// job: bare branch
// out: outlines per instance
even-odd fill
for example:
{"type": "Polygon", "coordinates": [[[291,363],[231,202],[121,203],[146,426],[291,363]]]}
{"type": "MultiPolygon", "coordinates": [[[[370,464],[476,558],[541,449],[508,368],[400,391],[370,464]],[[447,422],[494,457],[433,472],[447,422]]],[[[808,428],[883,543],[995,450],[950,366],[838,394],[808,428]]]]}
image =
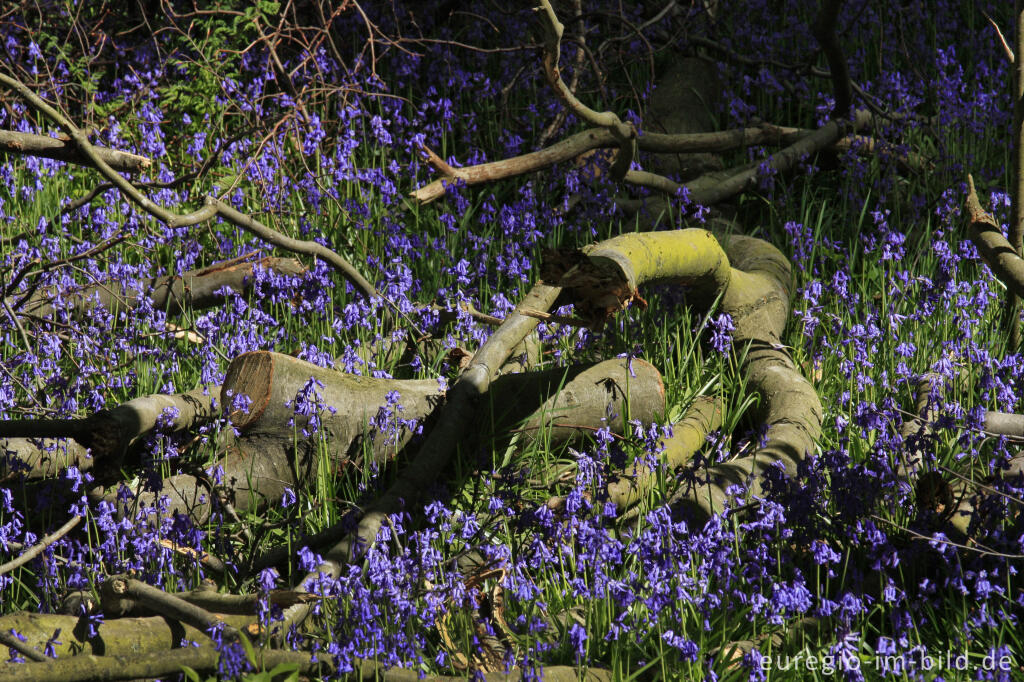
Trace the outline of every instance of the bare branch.
{"type": "Polygon", "coordinates": [[[998,25],[992,17],[983,10],[979,10],[983,16],[987,19],[990,24],[995,31],[1006,55],[1008,62],[1012,64],[1015,62],[1015,55],[1013,50],[1008,43],[1003,33],[998,25]]]}
{"type": "Polygon", "coordinates": [[[636,129],[630,124],[625,123],[612,111],[598,112],[588,107],[579,100],[561,77],[559,67],[560,45],[564,27],[560,22],[549,0],[542,0],[540,9],[544,17],[543,25],[545,30],[544,53],[543,61],[545,74],[556,94],[571,111],[588,123],[607,129],[619,144],[620,152],[613,164],[610,173],[616,179],[621,179],[629,168],[635,155],[636,145],[636,129]]]}
{"type": "Polygon", "coordinates": [[[833,118],[848,118],[852,105],[852,87],[847,64],[836,34],[836,27],[843,0],[824,0],[812,27],[813,32],[821,47],[829,64],[835,100],[835,104],[832,114],[833,118]]]}
{"type": "Polygon", "coordinates": [[[135,603],[146,606],[160,615],[186,623],[206,633],[219,626],[225,638],[232,641],[240,639],[243,635],[239,630],[227,623],[223,619],[199,606],[177,596],[138,580],[125,576],[112,576],[101,585],[101,598],[105,615],[112,617],[124,616],[135,603]]]}
{"type": "MultiPolygon", "coordinates": [[[[92,166],[91,161],[73,144],[69,144],[68,140],[55,138],[43,135],[0,130],[0,152],[43,157],[84,166],[92,166]]],[[[95,154],[116,171],[136,173],[149,169],[153,163],[150,159],[136,154],[94,146],[95,154]]]]}
{"type": "Polygon", "coordinates": [[[22,553],[16,558],[0,566],[0,575],[6,574],[27,563],[43,552],[46,548],[53,544],[66,535],[80,523],[83,517],[77,515],[68,520],[61,528],[46,536],[36,544],[22,553]]]}
{"type": "Polygon", "coordinates": [[[175,213],[153,202],[129,181],[120,175],[102,159],[83,132],[62,114],[43,100],[24,84],[8,75],[0,72],[0,83],[14,90],[28,102],[31,107],[59,125],[68,135],[88,161],[94,167],[125,196],[152,216],[170,226],[185,226],[197,224],[219,216],[264,240],[295,252],[319,257],[345,278],[366,298],[380,298],[379,292],[351,264],[335,252],[320,244],[290,238],[212,197],[207,198],[206,205],[191,214],[183,215],[175,213]]]}

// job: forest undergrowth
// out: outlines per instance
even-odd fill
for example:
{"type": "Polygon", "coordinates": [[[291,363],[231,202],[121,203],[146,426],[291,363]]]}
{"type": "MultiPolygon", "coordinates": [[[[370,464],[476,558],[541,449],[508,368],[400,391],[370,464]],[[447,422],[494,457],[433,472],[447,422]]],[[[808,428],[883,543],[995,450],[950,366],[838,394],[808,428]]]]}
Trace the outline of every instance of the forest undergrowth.
{"type": "MultiPolygon", "coordinates": [[[[759,415],[772,398],[747,390],[746,355],[722,302],[671,283],[645,288],[641,300],[599,325],[573,304],[543,316],[520,362],[532,372],[620,358],[631,381],[643,361],[660,371],[665,401],[649,419],[623,411],[564,438],[522,424],[499,433],[477,421],[415,503],[388,517],[363,556],[311,585],[303,625],[281,633],[282,595],[323,562],[329,544],[309,546],[316,533],[355,521],[394,483],[434,425],[397,389],[365,409],[373,433],[336,458],[324,382],[312,376],[280,409],[294,418],[282,427],[314,463],[266,504],[220,479],[232,420],[213,417],[192,431],[174,431],[171,412],[109,472],[77,465],[26,475],[10,443],[0,474],[0,565],[80,517],[29,561],[0,569],[0,622],[6,647],[23,635],[10,619],[22,612],[76,615],[85,635],[53,631],[41,656],[62,656],[116,619],[92,608],[116,575],[176,593],[209,588],[258,598],[252,647],[213,628],[217,668],[189,675],[256,678],[261,652],[280,647],[313,654],[339,676],[522,674],[604,679],[1017,679],[1024,668],[1022,631],[1024,532],[1021,432],[997,431],[995,418],[1023,411],[1024,359],[1005,329],[1006,286],[995,278],[968,234],[968,172],[986,208],[1005,229],[1011,209],[1011,69],[995,23],[1010,35],[1011,9],[999,2],[842,3],[836,27],[854,86],[853,107],[872,113],[872,125],[778,173],[768,163],[780,146],[828,123],[836,102],[827,62],[813,33],[817,2],[667,3],[649,8],[599,0],[553,4],[564,24],[559,71],[579,99],[645,134],[658,131],[658,92],[679,89],[707,132],[787,126],[791,136],[676,157],[637,148],[629,171],[655,170],[677,183],[742,165],[759,170],[749,189],[713,204],[623,181],[610,148],[491,183],[452,182],[431,202],[412,194],[447,172],[537,151],[586,129],[545,79],[540,11],[488,2],[261,2],[199,12],[182,3],[143,3],[153,14],[107,4],[24,3],[0,16],[0,73],[19,80],[85,131],[93,145],[152,160],[125,175],[159,206],[188,215],[209,196],[285,235],[333,249],[376,288],[371,298],[323,258],[277,248],[220,214],[203,223],[177,225],[155,219],[85,165],[7,149],[0,166],[0,420],[84,418],[143,396],[220,387],[234,358],[269,350],[349,375],[411,381],[440,402],[474,354],[558,258],[594,243],[642,230],[725,229],[773,244],[792,263],[792,306],[780,345],[821,399],[821,435],[794,477],[770,470],[753,501],[737,486],[734,507],[705,520],[677,502],[709,466],[751,455],[768,438],[759,415]],[[248,280],[181,303],[149,296],[153,279],[229,262],[250,264],[248,280]],[[660,465],[667,437],[702,405],[715,405],[715,423],[688,462],[660,465]],[[193,518],[151,493],[183,471],[207,483],[209,513],[193,518]],[[640,497],[620,504],[613,484],[639,465],[653,472],[640,497]]],[[[0,129],[56,137],[59,127],[8,86],[0,96],[0,129]]],[[[31,664],[15,645],[0,677],[31,664]]],[[[253,408],[246,395],[234,395],[229,414],[253,408]]],[[[299,675],[299,665],[286,660],[277,673],[299,675]]],[[[57,460],[72,440],[51,441],[57,460]]]]}

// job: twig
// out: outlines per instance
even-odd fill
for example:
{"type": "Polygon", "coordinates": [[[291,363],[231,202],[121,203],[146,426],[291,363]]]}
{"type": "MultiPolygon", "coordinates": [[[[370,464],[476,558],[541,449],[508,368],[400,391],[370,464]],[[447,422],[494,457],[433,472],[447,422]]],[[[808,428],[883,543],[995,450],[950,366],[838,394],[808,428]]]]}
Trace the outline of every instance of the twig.
{"type": "Polygon", "coordinates": [[[365,297],[369,299],[382,297],[372,284],[364,278],[348,261],[332,250],[317,242],[299,240],[284,235],[213,197],[207,197],[206,202],[207,207],[212,207],[217,215],[265,241],[295,253],[311,256],[321,259],[353,285],[365,297]]]}
{"type": "Polygon", "coordinates": [[[1024,559],[1024,554],[1010,554],[1002,553],[986,548],[978,543],[977,547],[965,545],[943,538],[925,535],[895,522],[873,514],[872,513],[871,518],[889,525],[916,538],[924,540],[930,543],[934,542],[977,553],[982,555],[1017,560],[1024,559]]]}
{"type": "Polygon", "coordinates": [[[77,515],[71,518],[60,528],[44,538],[16,558],[0,566],[0,575],[3,575],[27,563],[43,552],[46,548],[53,544],[66,535],[80,523],[83,517],[77,515]]]}
{"type": "MultiPolygon", "coordinates": [[[[579,35],[576,41],[576,52],[571,81],[568,85],[568,90],[575,95],[579,84],[581,74],[587,53],[586,36],[586,28],[583,22],[581,0],[573,0],[574,20],[579,23],[579,35]]],[[[567,116],[567,108],[561,108],[553,119],[543,131],[537,143],[538,147],[543,147],[559,129],[565,121],[567,116]]]]}
{"type": "Polygon", "coordinates": [[[995,488],[973,480],[947,467],[937,464],[938,468],[971,485],[979,489],[1004,498],[1014,503],[1024,505],[1024,501],[1020,498],[1010,495],[995,488]]]}
{"type": "Polygon", "coordinates": [[[1015,61],[1015,55],[1013,50],[1009,45],[1003,33],[993,18],[982,9],[980,12],[985,17],[996,32],[998,38],[1003,48],[1009,63],[1013,64],[1015,61]]]}
{"type": "MultiPolygon", "coordinates": [[[[79,260],[95,257],[127,239],[129,235],[119,232],[112,237],[78,254],[46,263],[39,266],[37,270],[31,272],[26,268],[20,271],[7,285],[0,294],[0,298],[7,298],[26,277],[38,275],[75,262],[79,260]]],[[[34,287],[21,299],[26,300],[34,291],[34,287]]]]}
{"type": "Polygon", "coordinates": [[[8,647],[17,651],[30,660],[38,662],[47,661],[48,659],[45,655],[23,642],[11,633],[0,631],[0,643],[8,647]]]}
{"type": "Polygon", "coordinates": [[[562,324],[570,326],[586,328],[591,326],[592,322],[581,318],[567,317],[556,315],[543,311],[528,309],[521,309],[516,312],[522,315],[535,318],[542,321],[562,324]]]}

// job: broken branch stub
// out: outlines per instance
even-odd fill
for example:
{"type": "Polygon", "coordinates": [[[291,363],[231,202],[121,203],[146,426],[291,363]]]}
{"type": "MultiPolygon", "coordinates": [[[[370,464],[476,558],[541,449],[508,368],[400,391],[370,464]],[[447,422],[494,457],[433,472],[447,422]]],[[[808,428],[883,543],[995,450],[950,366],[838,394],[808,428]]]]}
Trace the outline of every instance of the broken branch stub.
{"type": "MultiPolygon", "coordinates": [[[[237,356],[229,366],[221,390],[221,404],[239,434],[237,438],[227,429],[218,438],[220,477],[225,494],[238,512],[259,509],[280,499],[286,488],[298,489],[306,481],[314,480],[322,452],[336,466],[365,460],[384,461],[404,447],[413,435],[414,424],[428,417],[443,398],[436,380],[398,380],[349,375],[276,352],[258,351],[237,356]]],[[[169,498],[170,510],[188,515],[201,524],[209,517],[212,505],[210,481],[201,476],[185,473],[166,478],[160,491],[139,493],[139,504],[154,505],[163,495],[169,498]]],[[[113,502],[116,496],[108,494],[106,498],[113,502]]]]}
{"type": "Polygon", "coordinates": [[[673,283],[688,286],[704,297],[705,304],[709,306],[726,290],[731,274],[729,262],[717,240],[706,230],[689,228],[681,230],[647,233],[633,233],[619,236],[585,248],[575,264],[567,263],[567,268],[545,274],[545,278],[556,278],[577,303],[579,315],[599,327],[612,315],[635,301],[645,304],[639,293],[639,286],[650,284],[673,283]]]}
{"type": "Polygon", "coordinates": [[[396,380],[346,374],[275,352],[258,351],[239,355],[229,365],[222,388],[222,401],[228,410],[231,421],[244,437],[264,436],[277,437],[282,436],[291,441],[295,435],[309,429],[315,419],[327,430],[333,459],[344,459],[353,445],[361,442],[365,433],[369,442],[373,443],[373,460],[384,459],[405,445],[414,433],[410,426],[403,421],[424,419],[443,399],[437,380],[396,380]],[[388,410],[390,404],[393,419],[386,424],[395,428],[393,433],[381,433],[367,428],[382,409],[388,410]],[[247,409],[235,409],[233,402],[240,395],[248,396],[251,402],[247,409]]]}
{"type": "Polygon", "coordinates": [[[480,423],[488,425],[487,432],[505,440],[510,432],[519,435],[515,449],[521,450],[531,443],[541,442],[553,447],[570,441],[584,431],[606,427],[616,434],[625,434],[628,420],[637,420],[645,424],[653,423],[665,414],[665,390],[660,372],[645,360],[617,358],[589,365],[577,365],[545,371],[506,375],[496,378],[491,387],[489,405],[480,406],[480,423]]]}

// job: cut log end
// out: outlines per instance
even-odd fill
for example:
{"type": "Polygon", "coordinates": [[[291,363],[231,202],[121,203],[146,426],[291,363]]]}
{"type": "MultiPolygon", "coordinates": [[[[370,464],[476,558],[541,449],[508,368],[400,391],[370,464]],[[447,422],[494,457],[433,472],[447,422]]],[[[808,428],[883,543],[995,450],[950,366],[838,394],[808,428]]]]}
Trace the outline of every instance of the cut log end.
{"type": "Polygon", "coordinates": [[[272,388],[275,354],[263,352],[250,352],[239,356],[229,365],[223,385],[221,400],[223,405],[230,411],[229,416],[233,424],[240,429],[244,429],[259,420],[269,404],[272,388]],[[247,411],[233,408],[234,397],[243,394],[252,399],[247,411]]]}

